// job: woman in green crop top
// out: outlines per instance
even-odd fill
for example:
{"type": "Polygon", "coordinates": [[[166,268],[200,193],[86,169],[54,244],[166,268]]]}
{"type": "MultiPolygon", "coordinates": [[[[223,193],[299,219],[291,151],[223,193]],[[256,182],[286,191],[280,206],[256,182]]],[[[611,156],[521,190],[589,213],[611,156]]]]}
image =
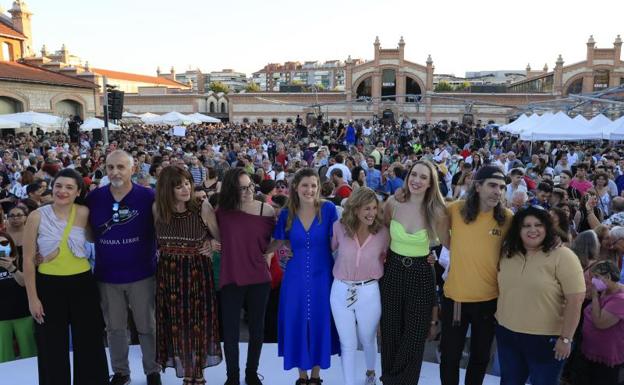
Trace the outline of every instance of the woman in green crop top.
{"type": "Polygon", "coordinates": [[[386,202],[384,209],[385,224],[390,228],[390,248],[384,268],[384,275],[380,282],[382,310],[381,321],[381,336],[382,382],[386,385],[403,384],[407,383],[416,384],[419,379],[425,343],[428,336],[433,335],[437,322],[437,309],[435,295],[435,277],[433,268],[428,261],[430,240],[438,239],[444,244],[448,242],[448,234],[442,231],[446,222],[446,213],[444,201],[438,186],[437,170],[430,162],[424,160],[415,162],[408,172],[403,188],[405,192],[405,200],[402,204],[392,197],[386,202]]]}

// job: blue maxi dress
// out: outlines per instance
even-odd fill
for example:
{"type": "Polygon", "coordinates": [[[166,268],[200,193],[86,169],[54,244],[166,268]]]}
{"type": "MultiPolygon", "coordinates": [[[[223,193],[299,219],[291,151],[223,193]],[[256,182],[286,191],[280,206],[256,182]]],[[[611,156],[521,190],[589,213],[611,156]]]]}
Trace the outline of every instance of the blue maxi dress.
{"type": "Polygon", "coordinates": [[[285,208],[281,212],[273,235],[275,239],[290,241],[293,255],[287,264],[281,286],[278,316],[278,355],[284,358],[284,370],[297,369],[309,370],[316,366],[326,369],[330,367],[331,355],[340,353],[339,342],[330,307],[330,292],[333,281],[332,271],[334,262],[331,252],[331,243],[333,223],[337,220],[336,206],[330,202],[324,202],[321,207],[320,218],[316,217],[307,231],[296,215],[290,230],[286,231],[288,212],[285,208]]]}

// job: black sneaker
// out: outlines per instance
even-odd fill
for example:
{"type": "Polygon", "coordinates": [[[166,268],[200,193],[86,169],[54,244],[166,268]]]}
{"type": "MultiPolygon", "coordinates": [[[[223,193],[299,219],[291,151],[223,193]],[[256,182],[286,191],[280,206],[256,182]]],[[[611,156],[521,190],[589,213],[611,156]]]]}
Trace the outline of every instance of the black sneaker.
{"type": "Polygon", "coordinates": [[[147,385],[162,385],[160,375],[161,374],[157,372],[153,372],[153,373],[148,374],[146,378],[147,378],[147,385]]]}
{"type": "Polygon", "coordinates": [[[115,373],[111,378],[109,384],[112,385],[126,385],[130,384],[131,380],[129,375],[124,375],[119,373],[115,373]]]}
{"type": "Polygon", "coordinates": [[[232,376],[228,376],[226,381],[224,385],[240,385],[240,380],[238,376],[238,374],[236,377],[232,376]]]}
{"type": "MultiPolygon", "coordinates": [[[[260,378],[259,379],[258,373],[254,372],[247,372],[246,370],[245,379],[245,383],[248,385],[263,385],[260,378]]],[[[262,376],[262,380],[264,379],[262,376]]]]}

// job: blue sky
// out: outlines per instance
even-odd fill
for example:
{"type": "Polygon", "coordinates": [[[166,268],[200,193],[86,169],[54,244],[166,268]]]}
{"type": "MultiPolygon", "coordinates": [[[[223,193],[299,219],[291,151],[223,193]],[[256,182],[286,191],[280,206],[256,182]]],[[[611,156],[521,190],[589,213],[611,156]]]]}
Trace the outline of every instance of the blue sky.
{"type": "MultiPolygon", "coordinates": [[[[428,54],[432,55],[437,73],[453,73],[460,76],[471,70],[522,69],[530,62],[533,69],[541,69],[546,62],[552,69],[558,54],[562,54],[566,64],[584,60],[588,35],[593,34],[598,47],[611,48],[617,34],[624,36],[624,0],[567,1],[557,0],[492,1],[480,0],[464,1],[432,0],[428,1],[374,0],[271,0],[259,1],[230,0],[222,1],[181,0],[175,1],[149,0],[26,0],[33,15],[34,48],[38,51],[45,42],[49,50],[57,50],[64,42],[71,51],[96,67],[154,75],[158,65],[166,72],[173,65],[178,72],[197,67],[206,72],[229,67],[250,74],[269,62],[344,59],[348,56],[372,59],[374,36],[379,35],[382,47],[395,47],[402,35],[406,42],[406,60],[424,64],[428,54]]],[[[13,0],[0,0],[0,6],[9,9],[13,0]]]]}

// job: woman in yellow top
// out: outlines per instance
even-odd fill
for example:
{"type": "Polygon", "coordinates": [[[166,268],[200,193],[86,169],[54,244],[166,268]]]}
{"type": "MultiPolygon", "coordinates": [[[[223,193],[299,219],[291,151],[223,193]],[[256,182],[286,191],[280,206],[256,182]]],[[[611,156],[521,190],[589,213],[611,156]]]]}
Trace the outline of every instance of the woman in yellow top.
{"type": "Polygon", "coordinates": [[[581,306],[585,296],[585,284],[582,267],[577,256],[568,247],[558,246],[555,230],[549,212],[538,206],[531,206],[516,212],[509,231],[504,241],[498,276],[499,293],[496,316],[498,323],[496,332],[502,384],[525,384],[528,378],[533,385],[557,385],[564,362],[570,356],[572,340],[580,318],[581,306]]]}
{"type": "Polygon", "coordinates": [[[443,231],[446,226],[446,209],[439,187],[436,168],[429,162],[424,160],[415,162],[408,172],[403,188],[405,199],[400,202],[391,197],[384,206],[384,217],[386,225],[390,227],[390,248],[384,268],[384,275],[380,282],[380,289],[382,309],[381,320],[381,339],[382,381],[384,385],[405,384],[418,384],[426,338],[434,333],[437,323],[437,309],[435,297],[435,277],[433,267],[427,260],[430,250],[430,240],[440,239],[445,245],[448,241],[448,231],[443,231]]]}
{"type": "Polygon", "coordinates": [[[36,322],[36,331],[38,346],[39,383],[47,385],[71,385],[69,353],[69,335],[70,327],[74,352],[73,385],[108,385],[108,366],[103,343],[103,320],[100,307],[98,290],[88,261],[85,239],[89,209],[78,204],[86,191],[82,177],[74,169],[62,169],[52,182],[53,203],[41,207],[30,214],[27,221],[23,239],[24,276],[30,311],[36,322]]]}

